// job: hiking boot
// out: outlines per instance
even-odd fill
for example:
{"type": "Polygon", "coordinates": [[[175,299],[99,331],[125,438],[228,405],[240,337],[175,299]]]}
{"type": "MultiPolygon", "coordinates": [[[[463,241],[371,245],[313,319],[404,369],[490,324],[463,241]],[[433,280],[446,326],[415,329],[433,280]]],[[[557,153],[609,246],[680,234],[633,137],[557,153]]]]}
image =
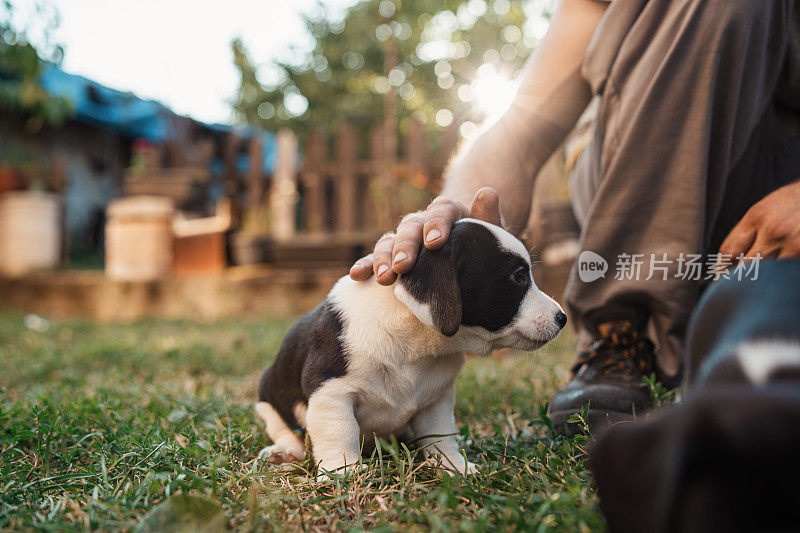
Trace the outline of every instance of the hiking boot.
{"type": "Polygon", "coordinates": [[[587,317],[587,327],[595,339],[584,352],[580,353],[577,361],[572,369],[573,377],[566,387],[554,396],[549,407],[549,416],[558,432],[573,433],[578,430],[577,425],[566,422],[572,414],[582,412],[584,406],[589,405],[586,422],[594,434],[615,423],[632,420],[634,414],[642,413],[652,406],[649,391],[643,382],[643,377],[648,376],[655,371],[654,344],[643,335],[646,322],[644,313],[604,310],[587,317]]]}

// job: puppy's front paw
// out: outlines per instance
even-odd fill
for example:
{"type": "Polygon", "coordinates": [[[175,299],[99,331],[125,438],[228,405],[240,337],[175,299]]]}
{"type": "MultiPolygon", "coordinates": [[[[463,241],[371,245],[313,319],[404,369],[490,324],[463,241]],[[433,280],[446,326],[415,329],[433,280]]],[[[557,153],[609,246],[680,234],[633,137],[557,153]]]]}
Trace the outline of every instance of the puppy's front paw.
{"type": "Polygon", "coordinates": [[[289,447],[278,444],[274,444],[264,448],[259,452],[258,457],[259,460],[263,460],[274,464],[278,464],[301,461],[304,457],[305,453],[301,448],[289,447]]]}
{"type": "Polygon", "coordinates": [[[441,469],[445,473],[450,476],[457,475],[455,474],[468,475],[479,473],[479,467],[474,463],[465,461],[463,457],[460,456],[450,459],[443,457],[431,457],[427,460],[432,464],[441,469]]]}
{"type": "Polygon", "coordinates": [[[463,460],[459,463],[455,463],[454,467],[446,463],[443,463],[444,468],[444,472],[451,476],[456,474],[465,475],[470,475],[475,474],[479,472],[479,468],[475,463],[467,462],[465,464],[463,460]]]}

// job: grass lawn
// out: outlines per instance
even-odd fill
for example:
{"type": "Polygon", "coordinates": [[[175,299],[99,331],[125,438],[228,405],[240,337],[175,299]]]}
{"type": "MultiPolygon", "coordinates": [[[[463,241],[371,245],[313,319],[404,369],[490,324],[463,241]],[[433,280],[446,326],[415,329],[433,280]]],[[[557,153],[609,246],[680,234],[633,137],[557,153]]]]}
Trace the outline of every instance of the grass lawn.
{"type": "Polygon", "coordinates": [[[458,378],[456,416],[468,455],[482,467],[479,476],[450,479],[394,443],[385,443],[370,459],[370,467],[335,483],[315,483],[308,464],[267,469],[254,463],[258,451],[268,443],[262,426],[256,423],[252,407],[260,374],[276,353],[290,320],[197,322],[150,320],[127,325],[55,320],[45,332],[26,328],[21,314],[0,314],[0,529],[132,529],[158,504],[177,494],[202,495],[219,505],[203,509],[203,524],[212,530],[220,521],[238,530],[345,530],[369,528],[425,531],[538,530],[594,531],[604,528],[583,453],[584,436],[568,440],[551,434],[540,414],[549,397],[565,379],[573,354],[572,340],[566,335],[536,353],[470,360],[458,378]]]}

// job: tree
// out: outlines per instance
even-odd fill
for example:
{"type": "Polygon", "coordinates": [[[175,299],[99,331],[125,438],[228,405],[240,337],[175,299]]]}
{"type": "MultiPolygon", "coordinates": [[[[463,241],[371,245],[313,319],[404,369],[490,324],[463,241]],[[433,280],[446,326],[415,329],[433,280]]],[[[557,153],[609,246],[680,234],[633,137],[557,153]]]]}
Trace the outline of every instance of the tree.
{"type": "Polygon", "coordinates": [[[53,125],[61,125],[72,109],[67,99],[51,97],[40,84],[40,76],[45,65],[44,61],[59,64],[63,56],[63,51],[60,45],[53,42],[50,37],[58,24],[58,14],[50,5],[42,2],[34,2],[29,5],[30,16],[25,26],[18,20],[19,12],[11,0],[3,0],[0,4],[0,111],[18,113],[27,117],[26,126],[30,131],[38,131],[44,124],[53,125]],[[30,38],[31,34],[39,35],[39,39],[30,38]]]}
{"type": "Polygon", "coordinates": [[[273,65],[274,79],[263,85],[242,41],[232,42],[235,62],[242,79],[233,105],[238,116],[249,123],[273,131],[287,125],[302,136],[311,126],[332,132],[345,120],[363,131],[380,122],[386,111],[396,113],[401,129],[411,116],[426,123],[430,128],[447,126],[455,119],[467,121],[461,130],[464,134],[492,110],[492,94],[502,101],[508,88],[502,80],[512,78],[545,29],[554,2],[526,0],[362,0],[348,10],[343,18],[335,18],[320,4],[317,14],[306,16],[305,24],[314,41],[314,47],[298,62],[277,62],[273,65]],[[479,98],[484,108],[475,104],[479,98]]]}

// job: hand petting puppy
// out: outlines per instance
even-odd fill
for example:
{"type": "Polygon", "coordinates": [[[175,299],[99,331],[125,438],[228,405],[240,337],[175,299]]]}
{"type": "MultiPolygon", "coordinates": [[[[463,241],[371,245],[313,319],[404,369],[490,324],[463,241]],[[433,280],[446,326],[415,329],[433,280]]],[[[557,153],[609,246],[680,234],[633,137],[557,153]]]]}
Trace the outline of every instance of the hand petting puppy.
{"type": "Polygon", "coordinates": [[[485,187],[478,190],[469,209],[463,203],[443,197],[438,197],[423,211],[408,214],[403,219],[395,232],[384,235],[375,246],[374,252],[357,261],[350,269],[350,277],[357,281],[364,281],[374,274],[380,285],[392,285],[399,275],[409,272],[414,265],[422,243],[428,250],[436,250],[443,247],[448,238],[453,225],[457,220],[468,217],[484,221],[502,227],[498,196],[495,190],[489,187],[485,187]]]}

